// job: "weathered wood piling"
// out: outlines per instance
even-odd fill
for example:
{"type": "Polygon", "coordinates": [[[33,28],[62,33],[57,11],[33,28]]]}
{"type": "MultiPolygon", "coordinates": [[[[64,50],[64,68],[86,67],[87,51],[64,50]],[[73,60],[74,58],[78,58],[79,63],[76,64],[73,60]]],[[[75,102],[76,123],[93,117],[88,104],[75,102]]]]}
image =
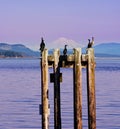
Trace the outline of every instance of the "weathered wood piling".
{"type": "Polygon", "coordinates": [[[48,52],[46,48],[42,53],[41,64],[41,101],[42,103],[41,108],[42,122],[42,129],[48,129],[49,127],[49,105],[48,100],[49,102],[48,97],[49,92],[48,89],[48,59],[47,61],[48,57],[48,52]]]}
{"type": "Polygon", "coordinates": [[[60,77],[59,79],[60,75],[60,71],[59,62],[60,51],[59,50],[55,50],[54,53],[54,60],[53,67],[54,71],[53,76],[54,90],[54,129],[61,129],[61,112],[60,97],[60,77]]]}
{"type": "Polygon", "coordinates": [[[53,68],[53,73],[50,74],[50,82],[54,83],[54,129],[62,129],[61,114],[61,106],[60,87],[60,83],[62,80],[62,73],[60,73],[60,69],[61,67],[65,68],[69,68],[69,67],[73,68],[73,104],[74,110],[73,108],[74,114],[74,129],[81,129],[83,128],[82,121],[82,68],[86,68],[86,74],[87,88],[87,92],[88,112],[88,129],[96,129],[96,107],[95,88],[95,68],[94,49],[92,48],[88,48],[86,52],[86,54],[82,54],[80,48],[76,48],[73,50],[73,54],[67,55],[60,55],[60,51],[58,49],[54,50],[53,55],[48,55],[48,53],[47,49],[44,49],[42,53],[41,64],[41,94],[42,102],[41,106],[42,124],[42,129],[49,129],[49,102],[48,98],[49,93],[48,82],[48,68],[51,67],[53,68]]]}
{"type": "Polygon", "coordinates": [[[74,129],[82,129],[82,73],[81,69],[82,71],[81,60],[81,49],[74,49],[74,59],[73,74],[73,80],[74,86],[73,86],[74,106],[74,129]]]}
{"type": "Polygon", "coordinates": [[[96,129],[96,107],[95,92],[95,65],[94,54],[94,50],[92,49],[88,49],[87,52],[88,56],[87,63],[87,89],[88,105],[88,123],[89,129],[96,129]]]}

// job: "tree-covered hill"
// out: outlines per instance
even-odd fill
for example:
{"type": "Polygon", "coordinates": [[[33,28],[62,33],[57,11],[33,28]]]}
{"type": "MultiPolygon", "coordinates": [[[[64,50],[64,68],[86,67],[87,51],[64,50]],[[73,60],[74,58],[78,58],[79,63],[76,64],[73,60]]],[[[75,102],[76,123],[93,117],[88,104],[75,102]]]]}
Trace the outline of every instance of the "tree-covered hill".
{"type": "Polygon", "coordinates": [[[4,43],[0,43],[0,57],[39,57],[39,52],[34,51],[25,46],[21,44],[9,45],[11,44],[4,43]]]}

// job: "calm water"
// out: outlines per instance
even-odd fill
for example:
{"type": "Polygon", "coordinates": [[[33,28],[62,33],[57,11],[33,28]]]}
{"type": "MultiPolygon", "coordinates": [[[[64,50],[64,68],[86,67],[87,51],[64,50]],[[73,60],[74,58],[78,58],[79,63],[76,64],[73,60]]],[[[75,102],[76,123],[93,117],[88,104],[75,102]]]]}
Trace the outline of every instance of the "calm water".
{"type": "MultiPolygon", "coordinates": [[[[41,102],[40,75],[39,60],[21,59],[1,59],[0,62],[0,129],[41,129],[41,117],[39,114],[39,105],[41,102]]],[[[97,120],[97,129],[120,129],[120,60],[112,60],[97,60],[96,63],[96,90],[97,120]]],[[[62,121],[62,125],[63,129],[73,129],[73,100],[72,96],[73,92],[73,88],[72,69],[60,69],[63,74],[63,81],[61,84],[61,95],[62,121]]],[[[83,92],[83,125],[84,129],[87,129],[87,113],[86,90],[86,72],[87,71],[83,70],[83,88],[82,86],[83,92]]],[[[51,83],[49,84],[50,108],[51,106],[50,115],[50,129],[53,129],[53,84],[51,83]]],[[[48,72],[52,72],[51,68],[48,72]]]]}

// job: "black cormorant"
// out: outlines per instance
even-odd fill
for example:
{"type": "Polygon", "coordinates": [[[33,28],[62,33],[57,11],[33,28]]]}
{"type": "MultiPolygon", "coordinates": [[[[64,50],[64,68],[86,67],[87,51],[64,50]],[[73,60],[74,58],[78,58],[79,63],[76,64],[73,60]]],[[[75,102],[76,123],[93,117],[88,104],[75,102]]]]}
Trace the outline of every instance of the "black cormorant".
{"type": "Polygon", "coordinates": [[[90,43],[90,39],[88,39],[88,47],[86,48],[92,48],[92,47],[94,43],[94,37],[92,37],[92,41],[90,43]]]}
{"type": "Polygon", "coordinates": [[[45,44],[43,38],[41,38],[40,50],[42,53],[45,48],[45,44]]]}
{"type": "Polygon", "coordinates": [[[66,55],[67,55],[67,45],[64,46],[63,54],[66,55]]]}

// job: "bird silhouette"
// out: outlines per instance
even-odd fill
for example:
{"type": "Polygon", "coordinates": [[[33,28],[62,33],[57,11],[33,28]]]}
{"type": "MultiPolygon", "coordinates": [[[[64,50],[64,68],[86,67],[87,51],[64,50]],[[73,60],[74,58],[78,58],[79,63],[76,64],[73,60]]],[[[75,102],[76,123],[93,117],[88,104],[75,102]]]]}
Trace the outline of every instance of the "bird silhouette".
{"type": "Polygon", "coordinates": [[[40,50],[42,53],[45,48],[45,44],[43,38],[41,38],[40,50]]]}
{"type": "Polygon", "coordinates": [[[94,43],[94,37],[92,37],[92,41],[91,42],[89,38],[88,40],[88,44],[87,48],[92,48],[92,47],[94,43]]]}
{"type": "Polygon", "coordinates": [[[67,55],[67,45],[64,46],[63,54],[66,55],[67,55]]]}

